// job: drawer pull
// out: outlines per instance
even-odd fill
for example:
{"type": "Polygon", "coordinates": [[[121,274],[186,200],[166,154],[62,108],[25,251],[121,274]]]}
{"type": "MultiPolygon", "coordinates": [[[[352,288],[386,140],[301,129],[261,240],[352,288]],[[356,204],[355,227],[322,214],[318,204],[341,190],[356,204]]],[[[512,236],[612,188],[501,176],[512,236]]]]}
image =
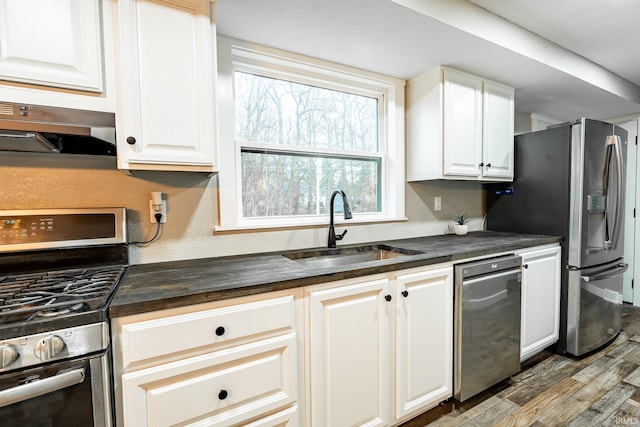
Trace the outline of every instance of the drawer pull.
{"type": "Polygon", "coordinates": [[[219,400],[225,400],[228,396],[228,392],[224,389],[220,391],[218,395],[219,400]]]}
{"type": "Polygon", "coordinates": [[[391,301],[392,299],[391,295],[387,295],[384,297],[386,301],[391,301]]]}
{"type": "Polygon", "coordinates": [[[408,297],[408,293],[409,294],[407,290],[405,290],[401,292],[402,296],[404,297],[408,297]]]}
{"type": "Polygon", "coordinates": [[[217,336],[221,336],[224,335],[225,331],[225,328],[221,326],[220,326],[216,328],[215,333],[217,336]]]}

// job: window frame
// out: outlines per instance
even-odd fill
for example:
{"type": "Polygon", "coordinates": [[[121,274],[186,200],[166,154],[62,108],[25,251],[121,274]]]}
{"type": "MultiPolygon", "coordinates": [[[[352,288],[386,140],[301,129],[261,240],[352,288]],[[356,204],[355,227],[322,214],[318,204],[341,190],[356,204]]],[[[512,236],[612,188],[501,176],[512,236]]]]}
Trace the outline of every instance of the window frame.
{"type": "MultiPolygon", "coordinates": [[[[220,231],[307,227],[327,224],[329,215],[284,216],[248,218],[242,216],[241,171],[240,159],[242,147],[261,149],[276,152],[290,152],[290,146],[235,140],[234,72],[240,71],[372,97],[378,98],[379,118],[379,150],[381,161],[381,211],[373,213],[355,213],[349,224],[406,220],[404,208],[405,174],[404,139],[404,80],[369,72],[292,53],[248,43],[218,35],[218,158],[221,166],[217,175],[218,193],[218,224],[215,229],[220,231]]],[[[299,152],[331,153],[331,150],[298,147],[293,150],[299,152]]],[[[378,156],[370,152],[353,152],[353,156],[373,158],[378,156]]]]}

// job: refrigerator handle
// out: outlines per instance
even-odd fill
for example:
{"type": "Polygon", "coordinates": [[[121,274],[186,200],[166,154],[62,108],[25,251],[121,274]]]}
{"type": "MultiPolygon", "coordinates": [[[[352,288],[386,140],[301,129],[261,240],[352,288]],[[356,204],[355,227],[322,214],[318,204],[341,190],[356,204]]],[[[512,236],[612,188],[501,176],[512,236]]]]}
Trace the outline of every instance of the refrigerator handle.
{"type": "Polygon", "coordinates": [[[621,276],[626,272],[628,268],[628,264],[622,263],[617,265],[613,268],[604,272],[601,272],[597,274],[591,275],[582,275],[581,277],[584,282],[592,282],[604,280],[613,278],[621,276]]]}
{"type": "Polygon", "coordinates": [[[616,170],[616,183],[615,206],[615,213],[611,216],[607,209],[606,214],[607,223],[613,222],[611,234],[607,231],[607,235],[608,239],[605,243],[605,248],[616,250],[618,246],[623,219],[623,214],[622,210],[624,196],[623,187],[624,165],[621,152],[620,144],[621,144],[619,135],[612,135],[607,137],[607,151],[604,182],[605,195],[610,198],[609,192],[610,164],[611,158],[610,154],[612,150],[615,154],[616,170]]]}

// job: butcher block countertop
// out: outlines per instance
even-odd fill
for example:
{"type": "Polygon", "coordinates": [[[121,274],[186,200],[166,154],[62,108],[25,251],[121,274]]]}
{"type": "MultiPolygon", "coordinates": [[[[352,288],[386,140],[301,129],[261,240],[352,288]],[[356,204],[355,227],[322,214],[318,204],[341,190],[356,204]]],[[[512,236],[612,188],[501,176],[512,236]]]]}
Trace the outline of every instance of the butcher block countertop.
{"type": "Polygon", "coordinates": [[[509,233],[489,231],[475,231],[463,236],[450,234],[352,245],[339,245],[337,249],[373,245],[386,245],[400,250],[422,252],[414,255],[355,264],[312,269],[282,255],[303,250],[296,250],[225,257],[207,258],[138,265],[131,266],[123,278],[109,308],[109,317],[117,317],[256,294],[405,269],[484,256],[560,242],[562,238],[554,236],[509,233]]]}

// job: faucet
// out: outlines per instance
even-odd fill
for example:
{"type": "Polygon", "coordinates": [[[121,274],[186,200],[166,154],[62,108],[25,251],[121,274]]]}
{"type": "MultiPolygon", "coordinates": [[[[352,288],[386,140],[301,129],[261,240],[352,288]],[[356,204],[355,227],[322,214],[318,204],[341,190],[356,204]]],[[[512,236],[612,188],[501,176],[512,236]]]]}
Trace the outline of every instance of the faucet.
{"type": "Polygon", "coordinates": [[[330,200],[330,220],[328,240],[328,248],[336,248],[336,240],[342,240],[348,230],[345,230],[342,234],[338,235],[335,234],[334,221],[334,202],[336,195],[340,194],[342,198],[343,204],[343,211],[345,220],[352,218],[351,210],[347,200],[346,194],[341,190],[335,190],[332,194],[330,200]]]}

